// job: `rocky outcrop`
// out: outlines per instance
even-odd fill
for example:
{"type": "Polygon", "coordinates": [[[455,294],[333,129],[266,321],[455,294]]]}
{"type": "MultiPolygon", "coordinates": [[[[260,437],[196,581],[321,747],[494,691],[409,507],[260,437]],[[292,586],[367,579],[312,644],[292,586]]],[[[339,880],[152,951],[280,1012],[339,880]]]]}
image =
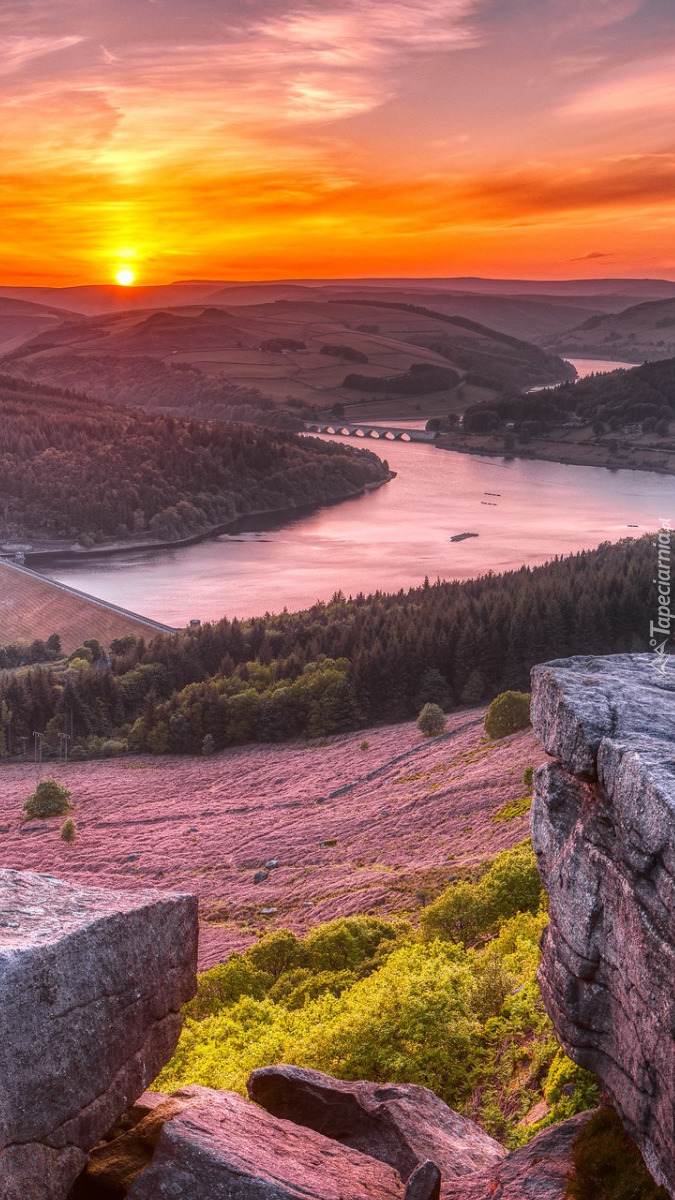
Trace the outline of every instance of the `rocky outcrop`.
{"type": "Polygon", "coordinates": [[[344,1082],[314,1070],[282,1065],[255,1070],[250,1076],[247,1087],[251,1098],[277,1117],[295,1122],[392,1166],[406,1182],[417,1167],[429,1161],[437,1165],[444,1181],[464,1175],[500,1161],[506,1153],[503,1147],[472,1122],[450,1109],[431,1090],[415,1085],[378,1084],[364,1081],[344,1082]]]}
{"type": "Polygon", "coordinates": [[[87,1153],[149,1084],[174,1051],[181,1027],[180,1006],[194,994],[197,940],[196,900],[192,897],[153,892],[119,893],[67,884],[44,875],[1,870],[0,881],[0,1195],[7,1200],[62,1200],[87,1160],[87,1153]]]}
{"type": "Polygon", "coordinates": [[[565,1200],[568,1194],[568,1185],[575,1171],[572,1155],[575,1141],[580,1131],[594,1114],[587,1112],[544,1130],[525,1146],[511,1153],[499,1164],[487,1171],[474,1174],[458,1182],[452,1182],[442,1190],[442,1200],[565,1200]]]}
{"type": "Polygon", "coordinates": [[[531,832],[542,880],[550,895],[550,925],[544,937],[540,982],[546,1005],[565,1049],[576,1062],[598,1073],[655,1179],[675,1197],[675,785],[675,674],[656,672],[649,654],[606,658],[575,658],[538,667],[533,671],[532,722],[547,751],[559,759],[536,772],[531,832]]]}
{"type": "Polygon", "coordinates": [[[277,1119],[235,1093],[192,1087],[176,1092],[171,1100],[183,1109],[163,1125],[150,1165],[139,1175],[128,1191],[128,1200],[194,1200],[198,1197],[222,1200],[404,1200],[404,1190],[397,1172],[387,1165],[302,1127],[277,1119]]]}

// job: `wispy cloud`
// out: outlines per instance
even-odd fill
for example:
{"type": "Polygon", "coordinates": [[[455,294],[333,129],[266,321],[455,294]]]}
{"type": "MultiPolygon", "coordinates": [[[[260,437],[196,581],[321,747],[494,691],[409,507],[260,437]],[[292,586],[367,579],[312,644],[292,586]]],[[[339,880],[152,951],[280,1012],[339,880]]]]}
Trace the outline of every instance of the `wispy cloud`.
{"type": "Polygon", "coordinates": [[[83,39],[78,36],[45,37],[31,37],[15,35],[0,36],[0,76],[9,75],[19,70],[26,65],[46,56],[52,55],[76,45],[83,39]]]}

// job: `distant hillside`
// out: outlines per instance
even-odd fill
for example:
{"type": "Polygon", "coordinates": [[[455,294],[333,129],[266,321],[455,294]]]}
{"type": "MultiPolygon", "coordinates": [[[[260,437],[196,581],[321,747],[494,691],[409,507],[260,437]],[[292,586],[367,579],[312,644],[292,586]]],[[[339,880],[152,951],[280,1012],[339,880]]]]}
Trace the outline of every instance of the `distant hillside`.
{"type": "Polygon", "coordinates": [[[576,354],[580,356],[599,357],[636,362],[669,358],[675,355],[675,297],[634,305],[620,312],[592,316],[576,327],[563,334],[548,339],[546,344],[560,354],[576,354]]]}
{"type": "MultiPolygon", "coordinates": [[[[273,425],[283,413],[287,422],[330,410],[333,405],[372,404],[372,391],[381,392],[380,404],[388,404],[388,381],[395,381],[416,366],[450,367],[456,372],[425,390],[423,404],[408,405],[409,414],[433,415],[449,404],[462,406],[466,397],[456,391],[459,383],[491,394],[555,382],[572,376],[571,367],[533,344],[467,319],[406,302],[363,299],[317,300],[309,289],[293,288],[295,298],[229,308],[195,305],[164,310],[135,310],[65,321],[59,328],[26,340],[3,360],[6,371],[57,386],[86,391],[110,402],[132,403],[200,416],[247,419],[273,425]],[[360,397],[344,384],[354,360],[364,365],[361,375],[383,381],[360,397]]],[[[406,408],[376,410],[384,416],[406,415],[406,408]]]]}
{"type": "Polygon", "coordinates": [[[6,353],[35,335],[53,330],[64,321],[66,314],[58,309],[19,299],[6,298],[0,295],[0,353],[6,353]]]}
{"type": "Polygon", "coordinates": [[[92,545],[107,542],[173,541],[197,535],[249,512],[337,502],[387,478],[387,468],[369,451],[242,426],[189,421],[119,407],[8,377],[0,377],[0,537],[3,541],[46,539],[92,545]]]}

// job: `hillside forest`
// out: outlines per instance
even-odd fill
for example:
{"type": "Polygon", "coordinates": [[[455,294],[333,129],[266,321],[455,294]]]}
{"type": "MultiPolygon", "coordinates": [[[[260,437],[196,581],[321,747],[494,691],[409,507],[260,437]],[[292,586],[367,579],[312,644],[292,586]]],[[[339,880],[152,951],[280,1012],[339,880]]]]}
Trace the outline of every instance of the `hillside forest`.
{"type": "Polygon", "coordinates": [[[90,546],[110,541],[172,541],[199,534],[253,511],[276,511],[335,502],[388,479],[388,466],[367,450],[245,425],[192,420],[113,406],[85,396],[2,376],[0,382],[0,519],[4,539],[66,539],[90,546]]]}
{"type": "Polygon", "coordinates": [[[93,638],[74,651],[68,664],[31,666],[0,673],[2,752],[7,753],[10,741],[43,730],[47,736],[45,753],[58,746],[58,732],[70,733],[74,757],[121,753],[128,748],[160,753],[201,753],[249,741],[274,742],[298,736],[320,737],[379,722],[394,722],[414,716],[427,701],[446,709],[484,703],[506,689],[528,690],[530,669],[535,663],[576,654],[603,654],[647,650],[648,619],[653,607],[653,549],[649,538],[608,544],[536,567],[454,583],[439,582],[408,591],[346,599],[340,594],[305,611],[214,623],[145,641],[126,636],[103,648],[93,638]]]}

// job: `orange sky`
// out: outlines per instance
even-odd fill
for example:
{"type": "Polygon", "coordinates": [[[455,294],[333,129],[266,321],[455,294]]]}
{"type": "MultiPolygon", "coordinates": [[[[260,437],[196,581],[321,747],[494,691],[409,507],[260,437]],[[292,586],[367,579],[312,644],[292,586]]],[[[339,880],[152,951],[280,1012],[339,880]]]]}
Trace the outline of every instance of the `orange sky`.
{"type": "Polygon", "coordinates": [[[250,278],[396,275],[491,275],[512,277],[675,276],[675,131],[675,4],[667,0],[203,0],[3,0],[0,10],[1,283],[57,284],[108,281],[126,264],[143,284],[179,278],[250,278]]]}

